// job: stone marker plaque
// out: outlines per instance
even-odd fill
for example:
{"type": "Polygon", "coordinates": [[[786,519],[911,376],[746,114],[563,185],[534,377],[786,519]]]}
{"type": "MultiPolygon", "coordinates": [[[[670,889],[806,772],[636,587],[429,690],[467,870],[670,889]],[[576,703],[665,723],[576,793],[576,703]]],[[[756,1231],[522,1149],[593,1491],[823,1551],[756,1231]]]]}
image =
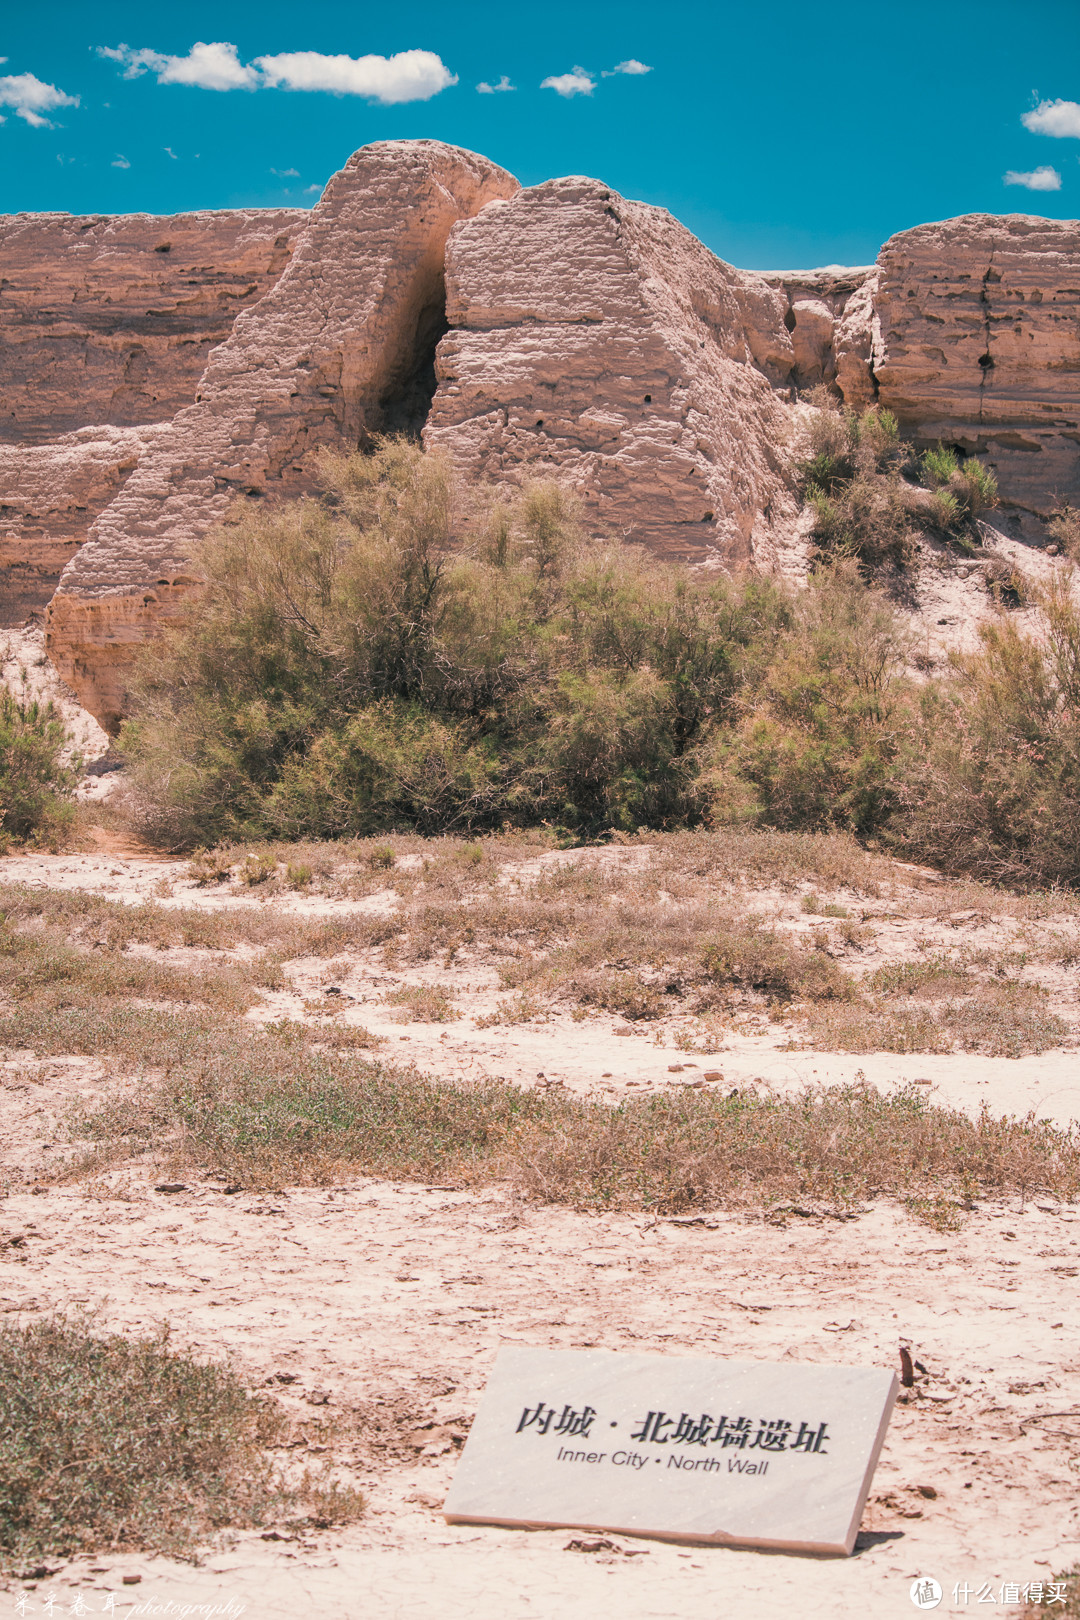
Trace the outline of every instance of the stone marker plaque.
{"type": "Polygon", "coordinates": [[[644,1354],[504,1348],[499,1353],[442,1511],[449,1522],[483,1522],[525,1527],[569,1527],[630,1533],[659,1538],[822,1553],[851,1554],[898,1386],[895,1374],[877,1368],[672,1358],[644,1354]]]}

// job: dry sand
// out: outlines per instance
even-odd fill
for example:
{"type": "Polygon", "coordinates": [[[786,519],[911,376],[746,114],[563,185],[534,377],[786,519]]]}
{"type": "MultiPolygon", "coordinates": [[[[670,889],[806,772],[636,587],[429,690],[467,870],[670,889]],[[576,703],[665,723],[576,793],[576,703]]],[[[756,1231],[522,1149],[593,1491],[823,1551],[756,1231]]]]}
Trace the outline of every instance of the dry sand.
{"type": "Polygon", "coordinates": [[[352,1411],[358,1437],[345,1451],[370,1497],[367,1517],[348,1530],[270,1541],[252,1533],[196,1570],[162,1559],[105,1557],[68,1566],[36,1587],[99,1596],[138,1572],[141,1597],[244,1602],[252,1615],[290,1618],[300,1612],[363,1617],[594,1617],[614,1605],[629,1617],[708,1615],[890,1616],[912,1613],[906,1590],[915,1574],[932,1573],[943,1583],[1045,1579],[1080,1555],[1080,1217],[1056,1206],[988,1206],[959,1234],[939,1235],[889,1206],[848,1221],[796,1218],[780,1227],[723,1214],[688,1221],[582,1215],[521,1205],[499,1189],[480,1194],[364,1181],[341,1189],[257,1197],[196,1186],[171,1196],[130,1181],[119,1198],[67,1190],[7,1200],[2,1225],[25,1241],[3,1252],[2,1309],[18,1313],[79,1306],[101,1327],[143,1331],[169,1321],[177,1342],[234,1360],[256,1384],[286,1374],[285,1400],[317,1422],[352,1411]],[[499,1343],[896,1366],[901,1342],[928,1371],[892,1422],[854,1558],[837,1560],[665,1546],[620,1536],[596,1554],[568,1550],[574,1533],[446,1527],[438,1512],[469,1419],[499,1343]]]}
{"type": "MultiPolygon", "coordinates": [[[[27,1588],[38,1605],[54,1589],[65,1613],[80,1592],[92,1613],[112,1591],[127,1605],[230,1602],[268,1620],[310,1614],[382,1620],[588,1620],[614,1609],[632,1619],[911,1615],[910,1581],[930,1573],[947,1589],[939,1614],[987,1612],[986,1605],[951,1603],[952,1585],[1044,1580],[1080,1558],[1080,1211],[1047,1203],[983,1205],[960,1232],[938,1233],[887,1203],[847,1220],[790,1215],[785,1225],[724,1213],[684,1220],[588,1215],[520,1203],[505,1189],[471,1192],[362,1180],[340,1188],[257,1197],[192,1182],[183,1193],[157,1193],[142,1171],[112,1175],[95,1186],[11,1195],[0,1207],[0,1308],[19,1315],[80,1307],[103,1329],[146,1330],[168,1321],[179,1344],[223,1356],[309,1418],[308,1441],[318,1462],[324,1421],[343,1419],[340,1458],[368,1493],[368,1514],[354,1527],[302,1536],[246,1534],[196,1568],[160,1558],[103,1556],[9,1585],[0,1608],[27,1588]],[[499,1343],[896,1366],[903,1343],[926,1370],[892,1422],[854,1558],[841,1560],[670,1546],[629,1538],[445,1526],[437,1510],[499,1343]]],[[[386,988],[425,977],[371,960],[295,963],[291,990],[270,998],[262,1016],[279,1016],[334,984],[345,1021],[362,1022],[423,1068],[448,1077],[487,1074],[609,1095],[639,1087],[756,1082],[779,1090],[865,1075],[878,1085],[930,1078],[935,1098],[966,1107],[1080,1118],[1077,1054],[1065,1049],[1029,1058],[850,1056],[783,1050],[784,1030],[729,1034],[718,1055],[683,1052],[672,1020],[643,1035],[606,1016],[476,1028],[476,1018],[506,999],[491,968],[468,961],[438,972],[467,1016],[447,1026],[392,1024],[386,988]]],[[[5,858],[0,877],[177,905],[229,906],[256,903],[231,891],[196,890],[183,864],[112,853],[5,858]]],[[[4,1158],[12,1165],[44,1150],[66,1100],[109,1085],[108,1065],[84,1060],[24,1061],[4,1068],[4,1158]]],[[[378,896],[358,902],[277,897],[272,904],[321,910],[382,904],[378,896]]],[[[970,919],[911,926],[1004,930],[1012,923],[970,919]]]]}

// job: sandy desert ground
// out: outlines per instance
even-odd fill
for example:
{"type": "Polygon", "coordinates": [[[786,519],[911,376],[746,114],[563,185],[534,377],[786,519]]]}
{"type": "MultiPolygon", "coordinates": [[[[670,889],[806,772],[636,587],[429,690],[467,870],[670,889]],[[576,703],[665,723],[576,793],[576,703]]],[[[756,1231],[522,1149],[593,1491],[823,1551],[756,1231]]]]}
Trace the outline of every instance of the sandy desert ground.
{"type": "MultiPolygon", "coordinates": [[[[332,1453],[369,1500],[365,1517],[346,1530],[246,1532],[196,1566],[139,1555],[76,1561],[9,1584],[0,1604],[99,1608],[113,1592],[120,1614],[180,1613],[161,1605],[219,1604],[272,1620],[298,1615],[586,1620],[615,1608],[635,1620],[683,1616],[899,1616],[914,1612],[907,1589],[918,1574],[934,1575],[947,1590],[940,1614],[983,1613],[1005,1584],[1045,1580],[1080,1559],[1080,1210],[1048,1199],[985,1201],[959,1231],[938,1232],[887,1201],[843,1219],[821,1213],[596,1216],[524,1202],[506,1187],[471,1190],[357,1179],[346,1185],[254,1195],[190,1177],[181,1192],[161,1193],[146,1165],[35,1193],[16,1182],[0,1209],[0,1309],[11,1314],[82,1310],[101,1328],[144,1331],[168,1322],[177,1344],[232,1359],[252,1384],[271,1387],[296,1417],[313,1462],[332,1453]],[[499,1343],[896,1366],[902,1344],[924,1368],[895,1411],[854,1558],[843,1560],[664,1545],[635,1538],[446,1526],[439,1507],[499,1343]]],[[[398,1024],[383,1002],[389,971],[371,958],[295,963],[288,990],[270,993],[256,1017],[295,1016],[331,976],[345,1010],[422,1069],[449,1078],[484,1074],[611,1097],[640,1088],[752,1083],[775,1092],[864,1075],[881,1088],[921,1079],[936,1100],[1003,1113],[1035,1111],[1062,1124],[1080,1116],[1080,1081],[1074,1044],[1016,1059],[965,1054],[848,1056],[794,1049],[783,1026],[731,1030],[718,1053],[692,1055],[677,1043],[678,1019],[636,1027],[601,1012],[581,1020],[558,1011],[522,1024],[476,1026],[501,997],[495,972],[468,958],[442,970],[465,1016],[449,1024],[398,1024]]],[[[96,892],[112,899],[220,909],[260,904],[234,887],[197,888],[184,864],[130,853],[9,856],[0,863],[4,881],[96,892]]],[[[30,1168],[58,1132],[67,1102],[107,1090],[112,1077],[101,1060],[47,1059],[28,1077],[27,1054],[9,1054],[4,1071],[4,1155],[9,1173],[30,1168]]],[[[879,919],[874,950],[883,959],[958,937],[1002,948],[1016,919],[975,914],[879,919]]],[[[296,894],[263,903],[302,910],[379,905],[296,894]]],[[[778,891],[791,928],[816,922],[778,891]]],[[[423,970],[397,964],[388,982],[421,982],[423,970]]],[[[1075,998],[1066,972],[1054,991],[1062,1007],[1075,998]]]]}

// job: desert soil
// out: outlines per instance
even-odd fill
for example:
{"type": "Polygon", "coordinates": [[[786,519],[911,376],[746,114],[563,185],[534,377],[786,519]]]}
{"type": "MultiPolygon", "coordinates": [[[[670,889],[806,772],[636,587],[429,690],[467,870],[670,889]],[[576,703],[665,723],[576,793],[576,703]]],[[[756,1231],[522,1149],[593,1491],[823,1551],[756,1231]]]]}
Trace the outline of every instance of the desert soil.
{"type": "MultiPolygon", "coordinates": [[[[360,1179],[340,1187],[257,1196],[191,1180],[182,1192],[162,1193],[144,1167],[39,1194],[16,1190],[0,1206],[0,1310],[19,1315],[82,1309],[99,1328],[142,1332],[169,1323],[177,1344],[233,1360],[254,1385],[268,1385],[300,1417],[313,1463],[333,1452],[366,1493],[369,1509],[357,1525],[322,1533],[246,1533],[196,1566],[136,1555],[77,1561],[10,1584],[0,1604],[57,1593],[65,1613],[80,1592],[92,1613],[114,1592],[120,1613],[168,1612],[159,1603],[228,1603],[269,1620],[305,1614],[444,1620],[584,1620],[616,1608],[633,1620],[686,1616],[898,1616],[914,1613],[907,1591],[915,1575],[933,1574],[947,1590],[939,1614],[971,1613],[976,1602],[953,1604],[952,1587],[1045,1580],[1080,1558],[1080,1211],[1044,1200],[984,1203],[960,1231],[940,1233],[884,1202],[849,1219],[791,1212],[774,1222],[727,1212],[687,1219],[589,1215],[523,1203],[505,1188],[470,1191],[360,1179]],[[446,1526],[438,1511],[499,1343],[896,1366],[902,1344],[924,1368],[894,1415],[854,1558],[837,1560],[668,1545],[625,1537],[446,1526]]],[[[336,985],[346,1021],[362,1022],[421,1068],[448,1077],[489,1074],[610,1096],[641,1087],[754,1083],[778,1091],[864,1075],[878,1086],[928,1079],[934,1100],[1001,1113],[1036,1111],[1062,1123],[1080,1117],[1078,1065],[1071,1047],[1013,1060],[966,1055],[853,1057],[792,1049],[782,1027],[730,1031],[717,1055],[685,1052],[670,1019],[641,1033],[606,1014],[476,1028],[501,997],[494,971],[468,961],[440,971],[464,1017],[448,1025],[395,1024],[381,999],[391,985],[376,959],[298,964],[290,991],[269,996],[260,1016],[296,1015],[313,993],[336,985]]],[[[195,888],[184,865],[126,852],[114,849],[70,856],[18,855],[0,861],[0,878],[175,905],[227,906],[258,903],[235,893],[195,888]]],[[[66,1102],[110,1085],[108,1065],[74,1058],[28,1065],[24,1055],[4,1066],[4,1159],[12,1169],[47,1151],[66,1102]]],[[[1009,919],[880,922],[878,951],[902,955],[932,930],[1000,947],[1009,919]]],[[[297,895],[268,902],[300,910],[379,905],[297,895]]],[[[394,968],[395,986],[424,976],[394,968]]]]}

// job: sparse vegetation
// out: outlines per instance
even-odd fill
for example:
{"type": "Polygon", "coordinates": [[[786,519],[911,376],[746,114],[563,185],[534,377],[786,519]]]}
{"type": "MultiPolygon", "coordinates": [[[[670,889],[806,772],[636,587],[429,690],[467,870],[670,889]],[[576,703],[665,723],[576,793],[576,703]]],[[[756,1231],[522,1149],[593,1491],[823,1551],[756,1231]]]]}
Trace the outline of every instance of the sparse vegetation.
{"type": "Polygon", "coordinates": [[[909,559],[915,528],[911,502],[900,472],[910,454],[900,440],[895,416],[874,406],[862,412],[839,407],[827,390],[818,389],[809,397],[816,410],[806,426],[806,449],[799,467],[806,498],[814,512],[813,536],[823,557],[853,557],[866,567],[903,566],[909,559]]]}
{"type": "Polygon", "coordinates": [[[98,1147],[88,1164],[96,1168],[152,1151],[176,1168],[211,1168],[252,1186],[330,1182],[357,1173],[421,1181],[453,1179],[464,1185],[510,1179],[529,1197],[583,1207],[666,1211],[812,1198],[843,1207],[876,1196],[931,1196],[937,1192],[1042,1190],[1067,1199],[1080,1192],[1080,1146],[1074,1134],[1038,1120],[995,1120],[933,1107],[913,1090],[886,1097],[862,1084],[773,1101],[745,1093],[658,1092],[612,1106],[551,1091],[525,1090],[499,1080],[453,1085],[342,1054],[332,1061],[315,1049],[280,1046],[258,1037],[245,1044],[229,1041],[184,1063],[159,1087],[82,1112],[75,1128],[98,1147]]]}
{"type": "Polygon", "coordinates": [[[1053,540],[1073,563],[1080,562],[1080,510],[1066,504],[1049,519],[1048,528],[1053,540]]]}
{"type": "MultiPolygon", "coordinates": [[[[693,1188],[711,1128],[717,1161],[699,1195],[752,1203],[761,1154],[787,1152],[796,1118],[825,1121],[816,1101],[754,1114],[745,1098],[730,1116],[705,1094],[698,1115],[664,1114],[659,1099],[637,1099],[640,1115],[564,1098],[557,1107],[513,1086],[454,1086],[369,1061],[370,1032],[341,1018],[343,1003],[323,995],[304,1002],[304,1013],[257,1025],[242,1017],[264,986],[288,984],[291,958],[321,955],[339,977],[356,956],[380,945],[391,960],[423,963],[457,950],[490,962],[514,994],[483,1025],[544,1017],[554,1009],[603,1010],[637,1025],[667,1019],[668,1038],[689,1052],[716,1051],[725,1031],[777,1021],[826,1051],[981,1051],[1008,1056],[1061,1044],[1070,1030],[1030,974],[1034,966],[1075,960],[1067,897],[1015,898],[983,887],[934,884],[838,836],[698,832],[627,840],[623,849],[568,854],[512,838],[437,842],[425,862],[410,866],[406,838],[395,852],[396,907],[378,918],[357,914],[315,919],[253,906],[210,914],[118,905],[77,893],[7,889],[0,935],[5,1047],[23,1053],[110,1056],[119,1082],[103,1105],[75,1109],[69,1146],[53,1155],[52,1177],[94,1172],[148,1155],[156,1165],[219,1170],[253,1186],[328,1179],[360,1171],[403,1178],[516,1179],[553,1197],[560,1182],[545,1156],[572,1137],[600,1164],[613,1131],[623,1147],[596,1185],[628,1188],[634,1153],[668,1167],[641,1197],[675,1200],[676,1169],[693,1188]],[[1016,919],[1026,943],[1021,951],[927,953],[858,974],[835,957],[849,948],[856,960],[875,929],[838,911],[932,918],[965,905],[1016,919]],[[743,886],[748,881],[788,896],[786,925],[749,912],[743,886]],[[182,967],[157,953],[181,942],[202,955],[182,967]],[[726,1183],[717,1165],[724,1156],[734,1166],[726,1183]],[[755,1130],[753,1154],[739,1131],[755,1130]]],[[[856,1178],[857,1185],[915,1198],[958,1197],[952,1180],[937,1182],[922,1160],[856,1178]]],[[[445,985],[409,984],[387,999],[409,1018],[444,1020],[458,1014],[445,985]]],[[[814,1154],[780,1176],[791,1196],[808,1196],[841,1173],[814,1154]]],[[[849,1157],[859,1128],[883,1130],[875,1110],[886,1103],[849,1097],[849,1157]]],[[[386,882],[352,853],[342,881],[386,882]]],[[[1048,1174],[1064,1197],[1071,1147],[1048,1174]]],[[[1027,1129],[1014,1124],[1013,1148],[1027,1152],[1027,1129]]],[[[578,1177],[573,1199],[601,1201],[578,1177]]]]}
{"type": "MultiPolygon", "coordinates": [[[[872,917],[883,903],[916,918],[968,907],[1024,923],[1033,968],[1073,964],[1080,946],[1060,930],[1073,905],[1064,895],[1015,896],[983,886],[937,884],[842,836],[728,830],[634,837],[605,852],[559,852],[551,835],[500,836],[477,843],[404,837],[394,848],[392,889],[355,846],[305,846],[325,896],[386,894],[384,908],[319,916],[251,905],[214,911],[119,905],[85,894],[11,887],[0,892],[0,992],[7,1000],[0,1035],[9,1049],[112,1054],[133,1066],[171,1067],[190,1043],[209,1041],[220,1013],[243,1018],[268,990],[287,991],[304,959],[328,960],[337,979],[373,950],[391,967],[485,961],[516,996],[488,1024],[571,1009],[610,1011],[635,1024],[678,1017],[736,1019],[755,1009],[773,1019],[807,1020],[818,1044],[840,1050],[990,1050],[1008,1054],[1060,1044],[1069,1030],[1018,959],[933,956],[864,973],[859,964],[876,940],[872,917]],[[767,920],[755,907],[776,908],[776,893],[790,893],[786,920],[767,920]]],[[[311,1023],[286,1017],[273,1026],[295,1043],[322,1041],[340,1049],[376,1044],[376,1038],[342,1015],[347,1001],[304,989],[298,996],[311,1023]]],[[[382,1004],[399,1008],[402,1021],[444,1021],[458,1017],[452,986],[435,981],[399,986],[382,1004]]],[[[283,893],[289,882],[273,846],[257,851],[274,867],[283,893]]],[[[234,894],[247,893],[234,861],[234,894]]]]}
{"type": "Polygon", "coordinates": [[[437,986],[421,985],[404,987],[385,996],[385,1004],[397,1009],[396,1020],[402,1022],[428,1022],[443,1023],[461,1018],[445,990],[437,986]]]}
{"type": "Polygon", "coordinates": [[[901,442],[895,417],[875,406],[860,412],[840,407],[826,389],[817,389],[808,397],[817,410],[805,428],[805,451],[799,467],[806,498],[814,513],[813,535],[822,557],[854,556],[864,569],[905,568],[913,560],[916,531],[931,528],[962,545],[975,535],[975,519],[997,504],[997,484],[993,473],[974,457],[962,458],[956,450],[939,444],[916,461],[910,448],[901,442]],[[913,480],[917,471],[926,487],[921,489],[913,480]]]}
{"type": "Polygon", "coordinates": [[[925,483],[936,492],[936,511],[942,515],[941,527],[947,530],[961,528],[998,504],[997,480],[994,474],[975,457],[961,457],[957,451],[939,443],[937,447],[925,453],[921,459],[921,470],[925,483]]]}
{"type": "MultiPolygon", "coordinates": [[[[273,1403],[253,1397],[230,1367],[191,1358],[172,1349],[164,1336],[133,1338],[92,1333],[80,1320],[48,1319],[0,1326],[0,1556],[6,1569],[20,1569],[48,1557],[137,1549],[183,1556],[215,1537],[224,1527],[262,1524],[272,1515],[304,1512],[306,1486],[287,1488],[267,1449],[282,1439],[286,1425],[273,1403]]],[[[363,1505],[355,1492],[322,1489],[318,1512],[353,1518],[363,1505]]]]}
{"type": "Polygon", "coordinates": [[[947,684],[928,685],[921,694],[919,723],[924,745],[906,764],[893,831],[896,846],[943,869],[1006,884],[1071,885],[1080,880],[1080,617],[1068,582],[1060,582],[1036,596],[1042,628],[1035,635],[1004,616],[982,627],[978,651],[953,657],[954,678],[947,684]]]}
{"type": "Polygon", "coordinates": [[[1070,1033],[1067,1023],[1045,1007],[1045,993],[1032,985],[998,984],[963,982],[964,999],[936,1001],[920,998],[873,997],[854,999],[845,1006],[812,1007],[808,1021],[814,1045],[822,1049],[858,1053],[881,1052],[916,1053],[963,1051],[1013,1058],[1061,1045],[1070,1033]]]}

